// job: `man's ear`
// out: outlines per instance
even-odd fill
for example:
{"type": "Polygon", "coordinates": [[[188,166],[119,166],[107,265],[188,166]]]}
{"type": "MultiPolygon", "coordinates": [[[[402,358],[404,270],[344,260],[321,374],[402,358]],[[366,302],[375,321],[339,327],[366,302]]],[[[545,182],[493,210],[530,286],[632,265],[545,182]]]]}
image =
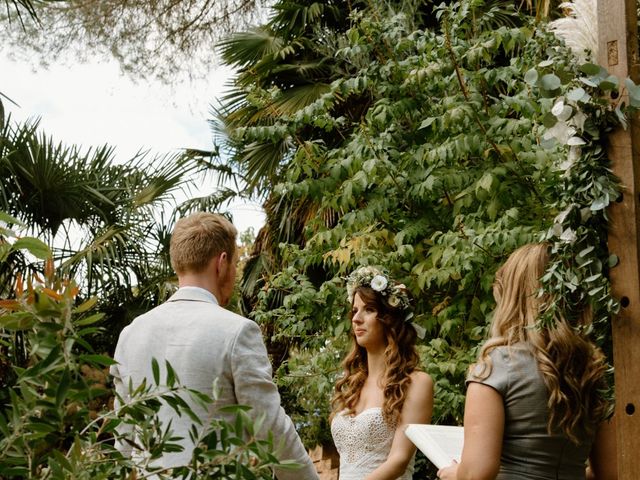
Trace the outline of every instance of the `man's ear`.
{"type": "Polygon", "coordinates": [[[219,254],[216,260],[216,270],[221,274],[226,273],[226,271],[228,267],[228,257],[227,252],[223,251],[223,252],[219,254]]]}

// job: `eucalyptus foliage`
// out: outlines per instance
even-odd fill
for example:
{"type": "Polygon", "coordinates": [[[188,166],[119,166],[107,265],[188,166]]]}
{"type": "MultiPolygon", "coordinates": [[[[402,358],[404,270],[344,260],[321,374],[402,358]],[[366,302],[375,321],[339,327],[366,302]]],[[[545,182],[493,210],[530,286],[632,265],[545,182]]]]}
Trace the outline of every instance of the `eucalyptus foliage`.
{"type": "MultiPolygon", "coordinates": [[[[615,262],[606,249],[606,207],[620,195],[605,153],[606,133],[624,121],[624,104],[608,102],[611,94],[629,93],[633,107],[640,101],[637,88],[630,80],[622,86],[603,69],[592,64],[581,65],[566,47],[541,23],[507,3],[463,0],[435,7],[429,16],[420,2],[370,2],[351,9],[349,30],[318,29],[317,34],[337,73],[326,91],[302,108],[242,126],[228,122],[230,141],[242,154],[257,144],[289,145],[280,158],[278,182],[268,190],[270,203],[308,205],[299,238],[277,245],[281,260],[275,273],[265,275],[253,315],[271,335],[294,343],[292,359],[279,370],[283,387],[313,393],[314,400],[292,401],[310,442],[327,437],[321,431],[348,331],[345,276],[359,265],[381,265],[412,291],[417,303],[417,322],[428,331],[420,346],[423,366],[436,381],[434,422],[461,423],[465,373],[485,335],[494,305],[491,288],[495,271],[512,251],[524,243],[547,240],[552,244],[553,258],[543,286],[554,295],[563,311],[572,312],[588,303],[594,306],[597,338],[606,343],[610,316],[618,307],[609,290],[608,270],[615,262]]],[[[258,74],[254,83],[238,85],[236,97],[267,98],[274,104],[289,91],[258,74]]],[[[266,59],[265,55],[242,66],[241,76],[266,59]]],[[[296,38],[282,37],[280,45],[296,51],[296,38]]]]}

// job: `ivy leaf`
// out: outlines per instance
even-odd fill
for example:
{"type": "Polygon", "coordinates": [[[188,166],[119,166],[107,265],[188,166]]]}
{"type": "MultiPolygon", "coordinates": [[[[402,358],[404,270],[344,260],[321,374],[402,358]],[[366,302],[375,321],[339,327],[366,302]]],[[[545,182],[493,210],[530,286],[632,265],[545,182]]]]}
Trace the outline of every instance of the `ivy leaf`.
{"type": "Polygon", "coordinates": [[[590,63],[585,63],[579,67],[579,70],[584,73],[588,75],[592,75],[594,76],[599,74],[601,69],[602,68],[598,65],[590,63]]]}
{"type": "Polygon", "coordinates": [[[541,79],[541,84],[542,88],[549,91],[553,91],[559,89],[561,86],[561,81],[559,77],[554,74],[545,74],[541,79]]]}
{"type": "Polygon", "coordinates": [[[436,119],[435,117],[429,117],[422,121],[422,122],[419,128],[420,129],[422,129],[430,126],[436,119]]]}
{"type": "Polygon", "coordinates": [[[586,145],[586,142],[581,138],[577,136],[572,136],[574,137],[569,138],[567,142],[567,145],[572,146],[577,146],[586,145]]]}
{"type": "Polygon", "coordinates": [[[531,85],[535,85],[539,77],[538,71],[534,69],[530,69],[525,73],[524,80],[527,84],[531,85]]]}
{"type": "Polygon", "coordinates": [[[601,210],[607,207],[609,203],[609,200],[608,196],[601,196],[594,200],[591,205],[590,208],[592,211],[596,211],[601,210]]]}
{"type": "Polygon", "coordinates": [[[547,112],[543,118],[543,125],[547,128],[552,128],[558,121],[557,117],[551,112],[547,112]]]}
{"type": "Polygon", "coordinates": [[[573,89],[567,93],[567,99],[576,102],[580,101],[586,94],[586,92],[583,88],[579,87],[573,89]]]}
{"type": "Polygon", "coordinates": [[[599,87],[604,91],[615,90],[617,90],[619,83],[618,79],[615,75],[611,75],[599,83],[599,87]]]}

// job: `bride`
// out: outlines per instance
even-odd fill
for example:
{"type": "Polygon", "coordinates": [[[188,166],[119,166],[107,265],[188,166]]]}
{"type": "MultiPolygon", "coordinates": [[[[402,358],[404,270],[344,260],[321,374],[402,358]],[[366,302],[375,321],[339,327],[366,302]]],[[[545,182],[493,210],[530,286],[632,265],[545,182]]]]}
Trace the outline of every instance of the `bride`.
{"type": "Polygon", "coordinates": [[[419,359],[415,347],[417,333],[411,321],[411,302],[405,286],[394,282],[377,269],[370,267],[361,267],[350,275],[347,281],[347,291],[352,308],[351,315],[353,346],[343,363],[344,375],[337,383],[332,401],[331,430],[340,458],[339,480],[382,480],[411,480],[416,448],[403,432],[409,423],[428,423],[431,418],[433,403],[433,382],[429,375],[417,370],[419,359]]]}

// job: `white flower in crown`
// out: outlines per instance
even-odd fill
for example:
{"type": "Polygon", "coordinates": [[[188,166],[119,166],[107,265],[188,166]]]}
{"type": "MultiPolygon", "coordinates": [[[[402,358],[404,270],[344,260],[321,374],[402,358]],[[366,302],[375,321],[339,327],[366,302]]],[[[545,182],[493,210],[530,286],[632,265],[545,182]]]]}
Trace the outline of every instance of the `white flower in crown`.
{"type": "Polygon", "coordinates": [[[388,282],[387,278],[382,275],[375,275],[371,280],[370,285],[372,289],[378,292],[383,292],[386,288],[388,284],[388,282]]]}
{"type": "Polygon", "coordinates": [[[353,303],[354,292],[355,288],[352,284],[347,284],[347,294],[349,302],[349,303],[353,303]]]}

